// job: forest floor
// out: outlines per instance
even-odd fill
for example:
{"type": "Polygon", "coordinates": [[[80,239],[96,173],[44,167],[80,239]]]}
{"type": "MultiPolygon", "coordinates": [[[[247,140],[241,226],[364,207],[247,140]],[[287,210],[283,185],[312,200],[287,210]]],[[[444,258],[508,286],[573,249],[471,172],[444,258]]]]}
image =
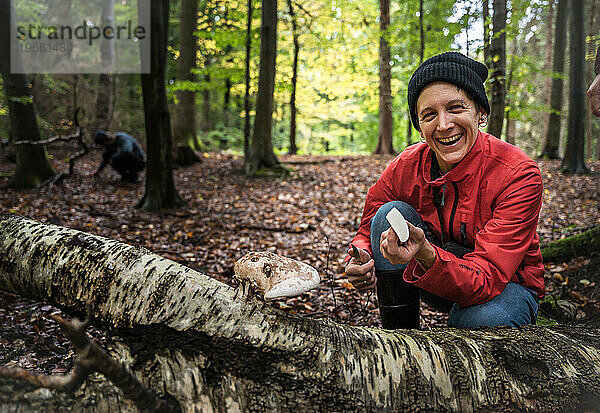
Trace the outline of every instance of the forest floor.
{"type": "MultiPolygon", "coordinates": [[[[287,312],[313,318],[330,318],[344,324],[380,326],[375,296],[359,292],[342,276],[345,253],[358,226],[367,190],[393,158],[376,156],[333,157],[285,156],[280,158],[293,171],[289,177],[248,178],[243,174],[241,158],[235,156],[213,153],[204,154],[203,162],[174,170],[176,186],[187,203],[187,207],[158,214],[142,212],[134,208],[144,193],[144,184],[121,184],[116,173],[107,167],[98,178],[91,176],[100,162],[100,152],[93,152],[78,162],[74,174],[59,185],[47,185],[29,191],[16,191],[4,188],[15,164],[0,162],[0,212],[11,212],[43,222],[61,225],[143,247],[231,285],[234,262],[250,250],[267,250],[306,262],[320,271],[322,282],[318,288],[299,297],[274,301],[272,305],[287,312]]],[[[46,373],[67,371],[72,363],[72,348],[49,315],[62,313],[56,307],[0,292],[0,364],[19,366],[46,373]]],[[[589,229],[600,222],[600,162],[588,162],[594,176],[566,176],[559,171],[559,161],[539,161],[544,183],[543,205],[538,228],[542,244],[589,229]]],[[[597,316],[600,311],[600,256],[596,250],[588,255],[566,262],[546,263],[546,301],[571,313],[560,321],[575,321],[597,316]]],[[[421,329],[444,327],[447,316],[423,305],[421,313],[421,329]]],[[[67,171],[68,147],[51,148],[55,169],[67,171]]],[[[92,336],[103,342],[102,331],[90,328],[92,336]]]]}

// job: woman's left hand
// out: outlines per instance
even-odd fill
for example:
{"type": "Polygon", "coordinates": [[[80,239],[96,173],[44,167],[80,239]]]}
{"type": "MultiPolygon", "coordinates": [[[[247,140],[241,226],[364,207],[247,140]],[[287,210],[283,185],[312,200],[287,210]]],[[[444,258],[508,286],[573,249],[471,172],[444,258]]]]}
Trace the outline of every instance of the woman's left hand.
{"type": "Polygon", "coordinates": [[[402,264],[406,264],[414,257],[424,269],[430,268],[435,261],[435,251],[426,239],[423,230],[407,222],[409,230],[409,239],[404,243],[400,243],[399,238],[392,228],[390,228],[381,234],[380,243],[380,250],[384,258],[385,258],[395,265],[402,264]]]}

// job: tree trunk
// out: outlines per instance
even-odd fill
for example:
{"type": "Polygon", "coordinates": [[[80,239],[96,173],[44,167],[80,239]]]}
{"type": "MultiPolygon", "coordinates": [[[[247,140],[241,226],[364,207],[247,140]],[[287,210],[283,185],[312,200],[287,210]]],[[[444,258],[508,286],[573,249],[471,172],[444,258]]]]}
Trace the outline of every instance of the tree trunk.
{"type": "MultiPolygon", "coordinates": [[[[113,354],[130,361],[132,370],[155,394],[176,399],[183,411],[414,411],[569,411],[587,408],[600,401],[600,331],[597,326],[583,325],[545,327],[525,326],[521,328],[405,330],[390,331],[337,324],[331,321],[300,318],[277,310],[240,289],[234,289],[200,273],[140,248],[57,226],[42,224],[13,215],[0,216],[0,289],[60,306],[67,311],[82,312],[88,305],[93,317],[119,338],[112,338],[113,354]]],[[[0,386],[0,394],[7,410],[18,409],[20,400],[37,401],[39,411],[62,410],[70,403],[79,407],[89,395],[90,412],[110,404],[113,412],[126,402],[114,400],[115,391],[104,381],[91,381],[71,398],[51,391],[15,395],[8,386],[0,386]],[[108,390],[95,392],[101,385],[108,390]]]]}
{"type": "Polygon", "coordinates": [[[555,28],[553,54],[553,75],[551,91],[551,110],[544,137],[544,142],[541,154],[541,157],[549,159],[559,159],[559,147],[561,127],[561,118],[563,94],[563,81],[566,44],[566,34],[567,0],[559,0],[555,28]]]}
{"type": "MultiPolygon", "coordinates": [[[[231,92],[232,84],[231,80],[229,77],[225,79],[225,88],[223,104],[223,123],[224,127],[229,127],[230,117],[231,92]]],[[[228,50],[229,54],[231,51],[231,47],[228,50]]]]}
{"type": "MultiPolygon", "coordinates": [[[[424,27],[423,4],[423,0],[419,0],[419,23],[420,41],[420,45],[419,64],[422,64],[424,60],[425,50],[425,38],[424,27]]],[[[406,146],[412,145],[412,130],[413,128],[411,120],[410,110],[408,110],[407,115],[407,131],[406,146]]]]}
{"type": "Polygon", "coordinates": [[[140,10],[144,7],[151,7],[151,28],[152,32],[150,49],[151,55],[151,73],[141,75],[144,109],[148,162],[146,170],[146,190],[144,196],[137,206],[147,211],[158,211],[164,208],[173,208],[184,204],[175,187],[172,170],[172,142],[170,120],[165,87],[167,34],[168,30],[169,0],[157,0],[147,4],[144,2],[140,3],[140,10]]]}
{"type": "MultiPolygon", "coordinates": [[[[552,22],[554,21],[554,0],[550,0],[548,6],[548,12],[546,18],[546,31],[545,54],[544,72],[549,73],[552,69],[552,62],[553,40],[554,30],[552,22]]],[[[547,76],[544,83],[545,95],[546,100],[545,104],[550,108],[551,102],[551,90],[552,78],[551,76],[547,76]]],[[[544,130],[547,131],[550,118],[550,113],[548,113],[545,119],[545,123],[544,130]]],[[[542,149],[545,145],[545,133],[542,138],[542,149]]]]}
{"type": "MultiPolygon", "coordinates": [[[[231,94],[232,82],[229,76],[225,80],[225,89],[223,103],[223,126],[228,128],[230,120],[230,110],[231,94]]],[[[224,24],[228,25],[229,6],[225,5],[224,24]]],[[[225,55],[231,54],[233,47],[228,44],[225,48],[225,55]]],[[[233,63],[233,58],[230,57],[226,59],[228,63],[233,63]]]]}
{"type": "MultiPolygon", "coordinates": [[[[179,34],[180,40],[180,54],[177,63],[177,72],[176,77],[178,81],[196,83],[196,74],[192,72],[197,66],[196,62],[197,42],[194,32],[197,28],[198,10],[198,0],[182,0],[181,7],[179,34]]],[[[194,90],[176,90],[177,103],[174,108],[173,119],[173,142],[176,149],[176,163],[182,165],[187,164],[186,159],[179,155],[179,147],[184,147],[200,149],[200,143],[198,143],[196,117],[196,95],[194,90]]]]}
{"type": "Polygon", "coordinates": [[[488,132],[501,139],[505,108],[506,88],[505,89],[506,61],[506,11],[507,0],[493,0],[493,35],[491,43],[490,57],[491,61],[491,79],[492,87],[491,96],[491,112],[489,118],[488,132]]]}
{"type": "Polygon", "coordinates": [[[571,25],[569,46],[570,54],[569,81],[569,107],[568,132],[566,150],[561,166],[563,172],[572,174],[591,173],[585,164],[584,156],[585,144],[585,105],[587,104],[585,78],[585,39],[584,0],[570,0],[571,25]]]}
{"type": "Polygon", "coordinates": [[[274,168],[280,164],[274,153],[272,141],[272,125],[273,95],[275,79],[275,75],[277,28],[277,0],[262,0],[261,17],[261,40],[258,90],[256,102],[256,113],[252,138],[246,169],[247,175],[254,175],[262,168],[274,168]]]}
{"type": "MultiPolygon", "coordinates": [[[[201,127],[203,132],[209,132],[213,127],[212,117],[211,110],[211,77],[209,73],[204,74],[204,86],[202,92],[202,122],[201,127]]],[[[212,63],[212,57],[207,55],[204,69],[208,71],[212,63]]]]}
{"type": "MultiPolygon", "coordinates": [[[[593,159],[593,132],[592,123],[594,116],[591,112],[589,105],[585,105],[586,110],[585,125],[586,146],[584,159],[593,159]]],[[[596,0],[589,1],[589,10],[585,11],[589,17],[589,21],[587,29],[586,38],[589,35],[592,39],[594,35],[594,19],[596,12],[596,0]]],[[[586,86],[592,82],[595,77],[593,66],[586,62],[585,67],[586,78],[585,83],[586,86]]],[[[592,41],[588,43],[586,40],[586,49],[587,47],[586,55],[589,51],[590,55],[595,56],[596,47],[596,43],[592,41]]]]}
{"type": "MultiPolygon", "coordinates": [[[[7,99],[11,128],[11,138],[13,142],[25,140],[30,141],[40,140],[40,134],[34,109],[31,89],[28,85],[23,70],[20,52],[18,47],[11,49],[10,33],[16,33],[14,21],[11,17],[11,0],[0,0],[0,71],[2,76],[4,93],[7,99]],[[11,73],[11,57],[15,66],[21,68],[20,73],[11,73]]],[[[23,189],[35,187],[56,174],[49,162],[45,148],[37,145],[18,145],[16,149],[16,169],[8,184],[17,189],[23,189]]]]}
{"type": "Polygon", "coordinates": [[[420,41],[420,45],[419,64],[422,64],[424,60],[425,50],[425,46],[424,23],[424,18],[423,13],[424,15],[423,6],[423,0],[419,0],[419,21],[420,41]]]}
{"type": "Polygon", "coordinates": [[[47,389],[37,389],[29,384],[0,377],[0,412],[5,413],[71,412],[99,413],[116,412],[138,412],[132,401],[126,400],[120,390],[102,376],[92,374],[83,387],[71,394],[47,389]]]}
{"type": "Polygon", "coordinates": [[[298,149],[296,143],[296,101],[297,79],[298,66],[299,44],[299,37],[296,16],[292,3],[292,0],[287,0],[288,8],[292,23],[293,43],[294,47],[293,52],[292,77],[291,82],[292,89],[290,99],[290,144],[288,154],[296,154],[298,149]]]}
{"type": "Polygon", "coordinates": [[[489,0],[483,0],[482,20],[483,22],[483,46],[484,62],[486,66],[490,67],[490,53],[489,30],[489,0]]]}
{"type": "Polygon", "coordinates": [[[251,28],[253,9],[252,4],[252,0],[248,0],[247,5],[247,16],[246,39],[245,73],[245,84],[244,107],[244,162],[246,165],[248,161],[250,134],[250,90],[250,72],[251,50],[251,28]]]}
{"type": "Polygon", "coordinates": [[[393,102],[391,92],[391,69],[390,65],[391,55],[389,44],[387,39],[389,35],[390,14],[389,10],[390,6],[389,0],[380,0],[380,30],[379,65],[379,129],[377,146],[374,152],[376,154],[394,154],[393,141],[393,129],[392,106],[393,102]]]}
{"type": "MultiPolygon", "coordinates": [[[[102,129],[106,130],[110,129],[110,122],[113,82],[113,76],[109,74],[113,72],[114,56],[114,39],[103,37],[101,45],[101,59],[103,68],[109,73],[103,73],[99,75],[96,108],[96,112],[95,129],[102,129]]],[[[102,0],[102,23],[103,27],[114,27],[114,0],[102,0]]]]}
{"type": "Polygon", "coordinates": [[[506,91],[507,91],[506,104],[507,108],[506,113],[506,130],[505,134],[506,138],[506,142],[515,145],[516,141],[516,125],[514,120],[510,116],[512,110],[514,100],[512,99],[511,90],[514,71],[516,68],[515,60],[517,55],[518,47],[518,37],[515,33],[512,45],[512,51],[507,82],[506,91]]]}
{"type": "MultiPolygon", "coordinates": [[[[594,0],[591,5],[590,20],[591,22],[589,30],[592,33],[596,33],[600,31],[600,19],[596,15],[598,12],[598,0],[594,0]]],[[[600,161],[600,136],[596,136],[596,148],[595,159],[600,161]]],[[[597,122],[594,121],[594,116],[590,112],[590,135],[593,139],[594,131],[594,127],[591,125],[597,122]]],[[[598,50],[600,47],[596,48],[597,44],[592,42],[592,56],[598,56],[600,52],[598,50]]],[[[594,66],[590,66],[591,71],[590,75],[593,80],[596,76],[594,68],[595,64],[594,66]]],[[[592,156],[592,151],[590,151],[588,155],[589,159],[594,159],[592,156]]]]}

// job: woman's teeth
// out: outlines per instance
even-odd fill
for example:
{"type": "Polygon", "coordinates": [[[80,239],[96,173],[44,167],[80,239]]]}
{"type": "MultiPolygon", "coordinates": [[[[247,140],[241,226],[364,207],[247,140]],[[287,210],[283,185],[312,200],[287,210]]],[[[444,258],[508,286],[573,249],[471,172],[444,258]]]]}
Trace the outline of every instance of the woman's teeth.
{"type": "Polygon", "coordinates": [[[459,140],[462,136],[462,134],[457,134],[459,135],[450,136],[452,137],[438,139],[439,142],[445,145],[449,145],[453,144],[459,140]]]}

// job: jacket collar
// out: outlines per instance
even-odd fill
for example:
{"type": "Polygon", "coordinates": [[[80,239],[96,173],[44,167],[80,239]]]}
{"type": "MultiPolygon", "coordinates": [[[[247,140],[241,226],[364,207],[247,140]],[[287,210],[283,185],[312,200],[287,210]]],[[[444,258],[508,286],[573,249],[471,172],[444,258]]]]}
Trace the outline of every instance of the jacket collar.
{"type": "Polygon", "coordinates": [[[431,173],[432,157],[436,155],[428,145],[424,153],[425,158],[423,163],[421,173],[427,183],[435,186],[439,186],[448,181],[457,182],[469,181],[476,176],[481,166],[483,149],[486,138],[485,134],[478,130],[477,137],[471,149],[457,165],[447,173],[432,181],[431,173]]]}

